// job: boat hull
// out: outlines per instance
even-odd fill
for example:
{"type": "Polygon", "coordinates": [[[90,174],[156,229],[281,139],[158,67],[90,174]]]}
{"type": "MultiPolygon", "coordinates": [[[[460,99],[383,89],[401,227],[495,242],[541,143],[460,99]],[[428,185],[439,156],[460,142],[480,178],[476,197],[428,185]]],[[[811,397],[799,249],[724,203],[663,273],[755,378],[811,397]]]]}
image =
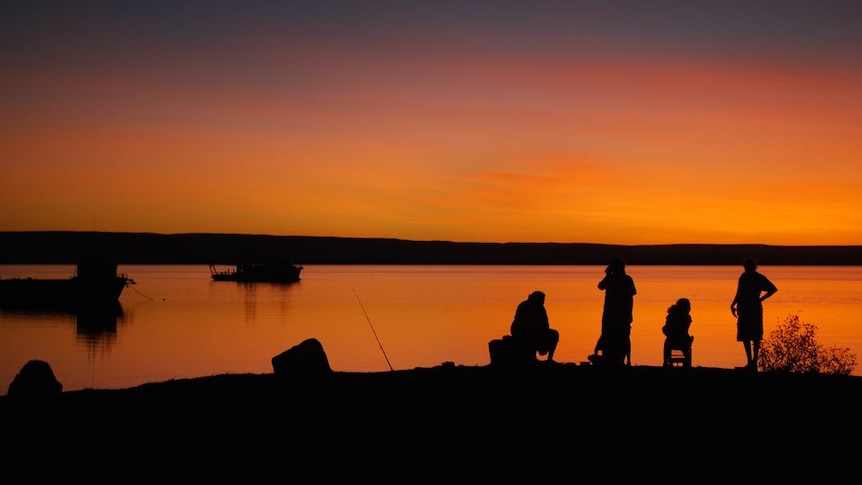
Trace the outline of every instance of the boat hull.
{"type": "Polygon", "coordinates": [[[244,264],[242,265],[237,265],[235,269],[223,271],[217,271],[211,267],[211,276],[214,281],[228,281],[248,283],[293,283],[301,281],[302,266],[291,264],[244,264]]]}
{"type": "Polygon", "coordinates": [[[76,274],[67,278],[42,279],[38,278],[18,278],[0,279],[0,305],[9,308],[52,308],[70,310],[104,307],[117,304],[125,287],[135,282],[125,275],[117,273],[117,265],[113,263],[82,263],[77,265],[76,274]]]}
{"type": "Polygon", "coordinates": [[[88,307],[100,305],[108,305],[117,303],[125,287],[129,284],[129,280],[124,277],[118,276],[104,281],[84,281],[76,277],[65,279],[44,279],[24,278],[0,279],[0,305],[15,307],[49,307],[67,308],[88,307]]]}

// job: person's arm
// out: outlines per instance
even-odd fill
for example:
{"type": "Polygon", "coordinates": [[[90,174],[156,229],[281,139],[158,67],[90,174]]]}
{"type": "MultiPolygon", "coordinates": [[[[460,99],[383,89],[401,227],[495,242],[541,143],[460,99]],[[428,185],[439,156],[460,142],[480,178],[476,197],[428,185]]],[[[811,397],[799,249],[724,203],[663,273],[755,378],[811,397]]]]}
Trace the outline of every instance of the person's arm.
{"type": "Polygon", "coordinates": [[[738,295],[733,298],[733,299],[730,305],[731,312],[734,317],[737,317],[737,315],[738,295]]]}
{"type": "Polygon", "coordinates": [[[601,290],[605,290],[607,287],[609,280],[612,276],[614,274],[612,269],[609,265],[604,271],[605,271],[605,276],[598,284],[598,288],[601,290]]]}
{"type": "Polygon", "coordinates": [[[773,295],[777,292],[777,288],[773,287],[766,290],[765,291],[760,298],[761,302],[767,299],[773,295]]]}
{"type": "Polygon", "coordinates": [[[767,299],[773,295],[777,292],[777,288],[767,277],[763,276],[763,287],[762,294],[760,297],[761,302],[767,299]]]}

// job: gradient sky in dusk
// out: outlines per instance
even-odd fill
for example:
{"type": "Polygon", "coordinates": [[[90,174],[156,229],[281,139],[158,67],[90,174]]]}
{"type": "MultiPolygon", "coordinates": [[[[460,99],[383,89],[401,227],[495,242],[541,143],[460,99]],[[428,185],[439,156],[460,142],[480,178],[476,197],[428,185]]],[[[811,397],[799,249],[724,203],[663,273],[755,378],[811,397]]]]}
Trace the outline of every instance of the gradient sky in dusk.
{"type": "Polygon", "coordinates": [[[757,243],[787,245],[862,245],[862,2],[858,1],[358,1],[10,1],[0,8],[0,230],[89,230],[170,233],[201,232],[364,237],[485,242],[587,242],[621,244],[698,243],[757,243]]]}

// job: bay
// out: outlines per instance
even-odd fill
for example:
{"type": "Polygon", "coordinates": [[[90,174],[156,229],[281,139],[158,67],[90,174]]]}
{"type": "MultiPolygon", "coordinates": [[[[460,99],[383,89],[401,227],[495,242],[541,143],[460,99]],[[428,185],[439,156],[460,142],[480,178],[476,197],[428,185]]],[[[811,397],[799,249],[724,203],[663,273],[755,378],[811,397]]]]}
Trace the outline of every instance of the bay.
{"type": "MultiPolygon", "coordinates": [[[[0,309],[0,393],[5,394],[7,386],[28,359],[48,361],[66,390],[125,388],[151,382],[228,373],[271,373],[271,358],[307,338],[317,338],[323,345],[334,371],[375,372],[435,366],[447,362],[471,367],[489,364],[488,342],[507,333],[516,305],[534,290],[544,290],[551,325],[562,333],[555,360],[582,363],[591,352],[599,333],[603,293],[595,287],[603,275],[603,266],[366,265],[306,265],[299,284],[245,284],[211,281],[207,265],[121,265],[119,270],[137,281],[122,294],[119,314],[98,320],[82,315],[0,309]]],[[[637,287],[632,335],[632,365],[661,366],[662,326],[668,306],[681,296],[692,300],[693,366],[732,368],[745,364],[742,345],[735,341],[735,320],[728,309],[742,266],[734,266],[628,266],[637,287]]],[[[792,314],[817,327],[817,342],[827,347],[841,347],[857,354],[862,348],[862,268],[855,266],[761,266],[760,270],[779,286],[779,292],[764,303],[766,335],[792,314]]],[[[37,265],[0,265],[0,276],[66,277],[74,271],[73,266],[37,265]]]]}

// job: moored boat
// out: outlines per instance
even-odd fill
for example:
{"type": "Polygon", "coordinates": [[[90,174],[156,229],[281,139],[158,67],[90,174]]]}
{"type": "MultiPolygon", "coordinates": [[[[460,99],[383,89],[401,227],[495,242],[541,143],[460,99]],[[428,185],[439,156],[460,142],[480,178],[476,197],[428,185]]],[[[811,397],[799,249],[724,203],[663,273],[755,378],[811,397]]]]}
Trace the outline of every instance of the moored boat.
{"type": "Polygon", "coordinates": [[[0,278],[0,306],[11,307],[63,308],[72,309],[89,308],[117,304],[124,288],[136,282],[124,274],[117,273],[117,263],[79,263],[76,267],[76,273],[68,278],[36,278],[28,277],[0,278]]]}
{"type": "Polygon", "coordinates": [[[290,263],[243,263],[235,266],[235,269],[218,270],[214,265],[210,264],[211,278],[215,281],[254,282],[287,283],[292,283],[299,282],[301,278],[302,266],[290,263]]]}

